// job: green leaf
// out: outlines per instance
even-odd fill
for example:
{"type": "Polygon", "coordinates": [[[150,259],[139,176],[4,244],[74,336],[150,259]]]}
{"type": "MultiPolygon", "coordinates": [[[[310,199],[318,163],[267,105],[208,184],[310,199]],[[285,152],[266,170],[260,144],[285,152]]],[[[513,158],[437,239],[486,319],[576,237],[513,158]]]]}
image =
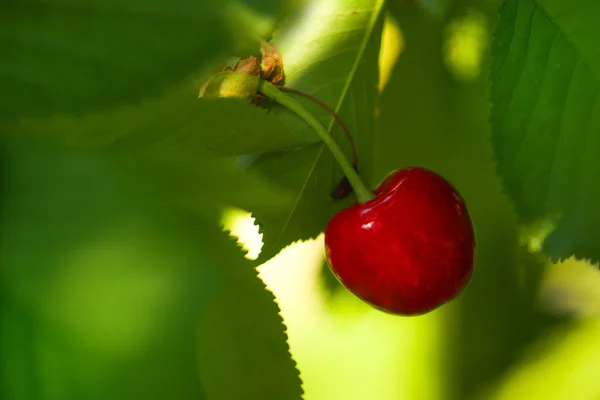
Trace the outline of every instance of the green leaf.
{"type": "MultiPolygon", "coordinates": [[[[309,93],[319,98],[336,110],[348,127],[358,147],[360,172],[369,185],[371,173],[375,99],[377,94],[378,72],[378,57],[382,26],[382,0],[360,0],[351,2],[315,0],[306,5],[305,11],[288,20],[275,35],[273,41],[281,51],[286,77],[286,85],[309,93]]],[[[332,215],[348,202],[329,203],[329,194],[343,175],[326,146],[319,144],[287,152],[277,152],[261,156],[250,168],[261,172],[282,186],[294,191],[295,199],[294,205],[284,212],[254,213],[262,228],[264,244],[259,260],[266,261],[290,243],[315,237],[323,230],[332,215]]],[[[350,155],[349,145],[331,116],[317,105],[305,99],[299,99],[305,107],[315,114],[350,155]]],[[[294,114],[280,109],[280,117],[290,128],[304,135],[310,135],[310,128],[294,114]]]]}
{"type": "Polygon", "coordinates": [[[123,157],[139,162],[144,163],[146,173],[150,174],[154,180],[162,184],[165,192],[169,199],[193,212],[205,215],[213,213],[213,209],[208,206],[221,208],[231,206],[247,210],[260,210],[264,212],[275,210],[285,210],[291,206],[293,199],[293,193],[279,186],[259,175],[241,168],[234,159],[222,158],[215,158],[198,151],[189,151],[183,146],[172,146],[155,151],[138,153],[127,152],[121,153],[123,157]]]}
{"type": "MultiPolygon", "coordinates": [[[[439,21],[447,21],[451,18],[475,11],[484,11],[488,12],[497,10],[498,5],[503,1],[501,0],[416,0],[416,3],[433,18],[438,18],[439,21]]],[[[407,1],[404,3],[411,3],[407,1]]]]}
{"type": "Polygon", "coordinates": [[[178,88],[159,100],[148,100],[137,106],[124,107],[113,112],[88,114],[84,117],[59,116],[52,118],[26,119],[3,125],[17,132],[11,135],[20,138],[26,137],[79,149],[109,148],[131,163],[144,163],[151,171],[153,178],[163,183],[171,201],[175,201],[192,211],[204,213],[208,203],[215,207],[233,206],[247,210],[261,210],[284,209],[292,204],[293,194],[255,173],[243,169],[235,159],[221,155],[240,154],[262,151],[276,145],[290,144],[278,128],[278,123],[265,112],[242,102],[230,101],[205,102],[198,99],[185,89],[178,88]],[[252,130],[244,130],[244,123],[262,123],[262,128],[254,135],[252,130]],[[238,113],[238,118],[231,118],[229,112],[238,113]]]}
{"type": "Polygon", "coordinates": [[[219,248],[219,259],[215,266],[219,267],[224,284],[208,298],[200,322],[200,342],[199,346],[200,372],[205,391],[209,399],[219,400],[238,399],[294,400],[302,398],[301,382],[294,361],[290,358],[286,332],[282,331],[283,322],[273,295],[257,277],[257,271],[246,262],[240,262],[238,257],[230,256],[240,252],[231,240],[229,248],[219,248]]]}
{"type": "Polygon", "coordinates": [[[445,16],[448,10],[455,1],[453,0],[418,0],[419,6],[434,16],[439,17],[445,16]]]}
{"type": "Polygon", "coordinates": [[[59,115],[47,118],[29,118],[5,124],[19,135],[30,135],[36,138],[44,138],[75,147],[89,148],[105,146],[111,146],[122,151],[156,150],[160,152],[162,148],[178,146],[189,151],[206,152],[212,155],[229,156],[251,154],[296,147],[315,142],[315,137],[305,137],[289,129],[266,110],[250,105],[248,101],[229,99],[199,99],[196,91],[190,86],[177,86],[170,89],[159,98],[147,99],[137,104],[121,107],[111,111],[90,113],[79,117],[59,115]]]}
{"type": "Polygon", "coordinates": [[[596,40],[600,32],[600,3],[592,0],[506,0],[501,9],[492,50],[493,62],[490,74],[493,109],[490,118],[494,147],[500,173],[522,221],[528,223],[546,221],[554,226],[554,230],[543,244],[543,250],[554,259],[574,256],[600,260],[600,212],[596,204],[600,194],[600,169],[597,164],[600,153],[600,104],[600,56],[596,40]]]}
{"type": "Polygon", "coordinates": [[[0,250],[0,398],[15,399],[184,399],[240,399],[246,393],[260,393],[263,399],[300,398],[300,381],[286,345],[283,325],[273,298],[234,243],[217,226],[218,213],[206,218],[195,218],[162,199],[161,188],[139,174],[142,169],[106,153],[13,144],[3,147],[2,206],[0,250]],[[243,351],[229,347],[232,331],[243,344],[243,351]],[[248,316],[259,322],[248,324],[248,316]]]}
{"type": "MultiPolygon", "coordinates": [[[[0,50],[3,60],[0,70],[0,117],[50,115],[57,112],[78,113],[134,102],[143,97],[159,95],[166,85],[180,82],[216,57],[231,50],[234,38],[233,31],[225,25],[229,2],[181,0],[167,2],[156,0],[142,2],[93,0],[77,1],[53,0],[41,2],[30,0],[10,0],[4,4],[0,18],[0,50]]],[[[261,11],[271,11],[276,2],[272,1],[261,11]]]]}
{"type": "Polygon", "coordinates": [[[245,3],[250,7],[254,9],[259,12],[266,13],[271,13],[275,10],[280,11],[282,7],[281,0],[245,0],[245,3]]]}

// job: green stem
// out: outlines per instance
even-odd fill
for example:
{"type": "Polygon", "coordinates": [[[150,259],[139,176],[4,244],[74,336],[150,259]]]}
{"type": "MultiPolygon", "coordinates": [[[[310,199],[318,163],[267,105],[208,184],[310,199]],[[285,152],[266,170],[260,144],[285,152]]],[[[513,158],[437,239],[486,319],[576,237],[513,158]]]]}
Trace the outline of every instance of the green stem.
{"type": "Polygon", "coordinates": [[[314,115],[307,110],[298,102],[290,96],[283,92],[267,81],[261,79],[258,90],[263,94],[287,108],[295,113],[314,129],[328,147],[336,160],[337,160],[353,189],[358,199],[359,203],[364,203],[376,197],[366,186],[352,165],[344,154],[341,148],[330,134],[316,118],[314,115]]]}

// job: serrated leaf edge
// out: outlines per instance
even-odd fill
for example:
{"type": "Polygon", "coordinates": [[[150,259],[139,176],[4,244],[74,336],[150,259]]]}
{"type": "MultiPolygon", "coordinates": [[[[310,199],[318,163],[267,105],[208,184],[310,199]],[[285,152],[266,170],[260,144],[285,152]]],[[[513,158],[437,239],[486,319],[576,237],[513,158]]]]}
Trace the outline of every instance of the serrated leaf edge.
{"type": "MultiPolygon", "coordinates": [[[[285,320],[282,314],[282,310],[277,301],[274,293],[259,276],[256,263],[251,260],[245,259],[248,265],[252,267],[255,277],[263,286],[265,292],[271,297],[271,301],[277,309],[277,315],[281,325],[283,328],[281,332],[282,335],[286,344],[287,350],[290,360],[291,360],[300,384],[301,397],[299,398],[303,399],[305,394],[304,387],[304,383],[301,377],[301,373],[297,362],[293,356],[289,342],[289,338],[288,331],[289,329],[285,323],[285,320]]],[[[233,243],[239,252],[245,257],[249,253],[242,245],[235,235],[229,229],[222,229],[222,232],[226,235],[228,240],[233,243]]]]}

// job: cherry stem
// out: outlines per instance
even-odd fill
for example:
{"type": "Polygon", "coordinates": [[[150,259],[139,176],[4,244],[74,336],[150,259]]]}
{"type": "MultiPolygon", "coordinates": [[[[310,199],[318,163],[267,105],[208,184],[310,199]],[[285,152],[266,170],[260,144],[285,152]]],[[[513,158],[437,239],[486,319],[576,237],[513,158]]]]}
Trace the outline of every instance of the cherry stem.
{"type": "Polygon", "coordinates": [[[342,120],[336,112],[328,105],[322,100],[310,94],[294,88],[287,87],[276,85],[279,90],[298,94],[305,97],[318,104],[326,110],[337,122],[340,126],[351,146],[352,153],[353,159],[353,165],[356,170],[358,167],[358,155],[355,143],[348,129],[342,120]]]}
{"type": "Polygon", "coordinates": [[[260,79],[258,91],[295,113],[314,129],[328,147],[333,155],[340,165],[356,195],[359,203],[365,203],[376,197],[366,186],[351,163],[348,160],[341,148],[331,135],[316,118],[314,115],[307,110],[298,102],[293,98],[280,90],[277,87],[265,80],[260,79]]]}

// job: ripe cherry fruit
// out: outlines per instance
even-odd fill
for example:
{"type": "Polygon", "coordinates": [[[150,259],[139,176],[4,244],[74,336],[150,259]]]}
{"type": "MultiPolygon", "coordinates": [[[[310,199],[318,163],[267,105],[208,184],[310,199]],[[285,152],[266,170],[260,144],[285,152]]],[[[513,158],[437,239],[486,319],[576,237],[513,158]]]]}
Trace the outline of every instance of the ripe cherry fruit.
{"type": "Polygon", "coordinates": [[[358,203],[341,211],[331,219],[325,231],[326,256],[332,270],[342,284],[358,297],[375,307],[389,313],[404,315],[424,314],[442,305],[457,296],[467,285],[471,277],[475,256],[475,237],[473,225],[464,201],[455,188],[441,176],[425,168],[407,168],[394,171],[386,177],[375,191],[375,198],[363,203],[358,203]]]}
{"type": "MultiPolygon", "coordinates": [[[[423,168],[408,168],[395,171],[386,177],[374,193],[367,188],[358,173],[356,156],[353,163],[349,162],[342,149],[315,116],[282,90],[267,80],[245,75],[243,91],[265,96],[293,112],[316,131],[346,174],[339,191],[334,191],[332,198],[344,198],[351,186],[359,202],[335,215],[330,221],[325,231],[326,254],[331,268],[342,284],[361,299],[386,312],[405,315],[423,314],[436,308],[457,296],[469,282],[474,264],[475,240],[473,225],[464,201],[451,184],[438,174],[423,168]]],[[[202,89],[200,95],[206,94],[208,88],[215,89],[222,98],[223,91],[236,85],[227,85],[229,76],[216,74],[202,89]]],[[[233,97],[240,95],[237,85],[233,97]]],[[[220,74],[231,74],[231,70],[220,74]]]]}

